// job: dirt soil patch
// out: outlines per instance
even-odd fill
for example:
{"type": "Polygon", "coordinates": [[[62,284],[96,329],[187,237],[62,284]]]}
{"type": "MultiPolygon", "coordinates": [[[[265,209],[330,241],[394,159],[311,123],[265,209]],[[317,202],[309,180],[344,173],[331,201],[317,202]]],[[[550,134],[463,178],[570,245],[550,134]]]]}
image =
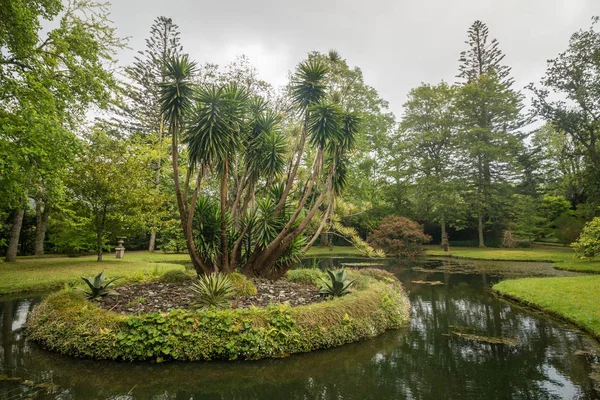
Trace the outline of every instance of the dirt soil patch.
{"type": "MultiPolygon", "coordinates": [[[[166,283],[154,282],[124,286],[116,288],[118,295],[108,296],[102,299],[98,304],[103,308],[121,314],[141,314],[153,312],[166,312],[176,309],[193,309],[194,294],[191,288],[191,282],[177,283],[166,283]]],[[[265,281],[254,281],[257,288],[257,295],[233,298],[231,304],[232,308],[264,307],[270,304],[289,302],[291,306],[305,305],[322,301],[316,286],[293,283],[281,278],[277,282],[265,281]]]]}

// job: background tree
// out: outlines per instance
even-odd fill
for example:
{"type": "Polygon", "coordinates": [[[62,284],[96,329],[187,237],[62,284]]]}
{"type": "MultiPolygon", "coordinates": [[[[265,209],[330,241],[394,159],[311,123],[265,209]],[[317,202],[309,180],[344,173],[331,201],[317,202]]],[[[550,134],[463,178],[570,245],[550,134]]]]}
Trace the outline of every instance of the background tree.
{"type": "MultiPolygon", "coordinates": [[[[121,132],[125,132],[131,135],[138,135],[145,137],[159,149],[159,156],[152,166],[155,170],[155,185],[159,191],[161,187],[161,168],[163,156],[163,140],[165,132],[165,123],[161,112],[160,97],[160,87],[164,80],[164,65],[167,59],[180,53],[182,49],[180,42],[180,33],[176,24],[169,18],[162,16],[155,19],[150,29],[150,35],[146,40],[146,47],[143,51],[139,51],[132,66],[125,69],[126,82],[122,82],[121,101],[115,111],[115,116],[111,122],[121,132]]],[[[148,250],[154,251],[156,240],[157,226],[162,223],[163,214],[156,214],[151,228],[148,250]]]]}
{"type": "Polygon", "coordinates": [[[133,233],[147,228],[148,217],[155,212],[156,205],[159,201],[153,177],[155,173],[147,168],[148,164],[156,159],[156,154],[146,145],[139,140],[132,139],[126,140],[112,138],[101,130],[94,130],[85,137],[82,151],[74,163],[69,175],[67,186],[72,203],[72,221],[76,222],[75,226],[82,225],[84,231],[95,233],[97,260],[102,262],[102,252],[107,246],[108,235],[111,239],[118,234],[129,236],[133,233]]]}
{"type": "Polygon", "coordinates": [[[461,132],[461,161],[465,168],[471,189],[468,197],[476,214],[479,246],[484,247],[484,235],[485,225],[492,223],[504,214],[502,210],[506,197],[503,193],[507,187],[502,185],[514,178],[517,173],[517,157],[522,147],[522,138],[517,131],[527,122],[521,117],[522,103],[522,95],[511,89],[513,80],[509,77],[510,68],[501,64],[504,54],[500,51],[496,39],[488,41],[488,29],[482,22],[476,21],[468,30],[468,50],[461,53],[459,75],[461,86],[458,92],[456,107],[460,116],[461,132]]]}
{"type": "Polygon", "coordinates": [[[412,90],[408,96],[408,100],[404,105],[404,114],[400,123],[396,140],[399,144],[395,157],[403,157],[407,164],[406,172],[413,188],[412,192],[415,214],[423,220],[439,222],[441,229],[441,239],[445,237],[447,224],[456,227],[463,227],[465,210],[461,196],[460,171],[456,164],[458,145],[458,123],[454,106],[456,89],[443,82],[435,86],[424,84],[412,90]]]}
{"type": "MultiPolygon", "coordinates": [[[[124,44],[116,37],[108,19],[107,6],[83,0],[64,4],[59,1],[1,2],[0,14],[7,23],[0,28],[0,140],[0,207],[12,210],[14,215],[6,260],[15,261],[22,220],[28,197],[43,193],[36,201],[40,204],[49,201],[47,195],[59,192],[64,170],[73,159],[76,138],[72,132],[81,120],[90,104],[105,106],[109,98],[109,89],[115,85],[109,68],[115,51],[124,44]],[[42,23],[56,20],[56,28],[50,30],[42,37],[42,23]]],[[[40,207],[40,212],[44,212],[45,207],[40,207]]]]}
{"type": "Polygon", "coordinates": [[[585,179],[588,183],[587,191],[592,195],[588,199],[598,205],[597,200],[600,188],[600,113],[600,32],[594,29],[599,20],[595,16],[592,26],[587,30],[582,30],[572,35],[567,50],[548,62],[548,68],[540,86],[529,85],[535,95],[534,104],[541,116],[547,119],[557,131],[565,135],[572,150],[571,154],[575,156],[579,154],[583,155],[585,164],[576,166],[585,169],[585,179]]]}

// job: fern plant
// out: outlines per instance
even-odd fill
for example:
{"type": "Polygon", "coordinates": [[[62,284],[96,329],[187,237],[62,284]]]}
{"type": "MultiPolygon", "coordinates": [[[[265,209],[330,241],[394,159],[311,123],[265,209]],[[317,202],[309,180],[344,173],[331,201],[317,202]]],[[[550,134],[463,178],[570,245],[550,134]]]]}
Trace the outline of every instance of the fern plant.
{"type": "Polygon", "coordinates": [[[94,277],[80,277],[88,286],[88,290],[82,289],[85,293],[88,300],[100,300],[104,297],[108,295],[114,295],[118,294],[116,291],[109,289],[118,278],[114,278],[107,281],[103,271],[94,277]]]}
{"type": "Polygon", "coordinates": [[[232,297],[234,288],[232,283],[228,276],[216,273],[207,275],[200,276],[197,280],[192,283],[192,290],[195,294],[196,298],[194,304],[199,309],[217,308],[220,309],[229,307],[231,297],[232,297]]]}
{"type": "Polygon", "coordinates": [[[329,282],[322,278],[320,278],[325,285],[320,290],[320,295],[324,297],[340,297],[350,293],[350,288],[356,280],[351,281],[346,279],[346,275],[345,268],[342,268],[336,271],[326,270],[326,271],[330,278],[330,282],[329,282]]]}

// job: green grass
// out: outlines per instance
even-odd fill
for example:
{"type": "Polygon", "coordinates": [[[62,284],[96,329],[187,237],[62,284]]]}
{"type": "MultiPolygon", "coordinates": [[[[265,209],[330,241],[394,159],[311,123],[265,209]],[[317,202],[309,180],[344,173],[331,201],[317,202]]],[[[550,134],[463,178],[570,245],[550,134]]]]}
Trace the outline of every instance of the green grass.
{"type": "MultiPolygon", "coordinates": [[[[139,279],[141,275],[153,276],[162,274],[168,270],[177,269],[184,270],[182,265],[190,263],[189,254],[171,254],[140,252],[126,252],[124,259],[116,259],[114,254],[105,254],[102,263],[97,263],[95,255],[72,258],[58,255],[49,255],[43,258],[30,256],[18,257],[17,262],[0,264],[0,295],[27,292],[38,292],[47,291],[62,287],[64,284],[81,283],[80,277],[96,275],[103,269],[108,278],[118,277],[123,278],[115,283],[125,283],[129,280],[139,279]]],[[[359,252],[353,247],[335,247],[331,253],[327,247],[313,247],[307,252],[306,257],[330,256],[340,257],[347,256],[360,256],[359,252]]]]}
{"type": "Polygon", "coordinates": [[[304,256],[308,258],[313,257],[361,257],[362,255],[359,250],[351,246],[335,246],[331,252],[328,247],[313,246],[308,250],[304,256]]]}
{"type": "Polygon", "coordinates": [[[518,249],[486,248],[451,248],[449,253],[445,253],[442,249],[435,247],[429,247],[426,251],[426,255],[439,256],[449,256],[457,258],[478,259],[500,261],[526,261],[549,262],[554,263],[554,267],[558,269],[580,272],[591,273],[600,273],[600,259],[586,260],[578,258],[572,249],[568,248],[518,249]]]}
{"type": "Polygon", "coordinates": [[[126,252],[124,259],[116,259],[113,254],[105,254],[103,262],[96,262],[96,256],[87,256],[75,258],[19,259],[14,263],[0,263],[0,294],[7,294],[25,292],[45,291],[58,288],[67,283],[80,283],[80,276],[92,276],[104,270],[108,278],[122,277],[124,281],[145,274],[150,276],[162,274],[168,270],[175,269],[183,270],[183,264],[190,262],[188,254],[169,254],[142,252],[126,252]]]}
{"type": "Polygon", "coordinates": [[[493,290],[502,295],[558,316],[575,324],[596,337],[600,339],[600,276],[578,276],[574,277],[530,278],[503,281],[493,286],[493,290]]]}

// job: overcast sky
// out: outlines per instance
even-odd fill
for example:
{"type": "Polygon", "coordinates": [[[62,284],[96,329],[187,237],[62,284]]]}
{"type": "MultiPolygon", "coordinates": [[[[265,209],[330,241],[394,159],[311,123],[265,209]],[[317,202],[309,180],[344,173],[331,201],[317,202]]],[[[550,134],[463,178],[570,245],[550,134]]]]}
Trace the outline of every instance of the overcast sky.
{"type": "Polygon", "coordinates": [[[112,0],[112,18],[120,36],[129,36],[131,50],[124,50],[119,57],[122,65],[130,64],[136,51],[142,49],[152,23],[157,16],[171,17],[179,26],[184,50],[200,63],[211,62],[224,65],[234,60],[236,55],[246,54],[259,71],[261,78],[276,86],[286,82],[288,72],[312,50],[326,51],[335,48],[350,64],[362,68],[366,83],[375,87],[383,98],[390,102],[390,108],[399,118],[408,91],[423,82],[436,83],[443,79],[453,83],[458,67],[459,53],[466,48],[465,42],[469,26],[478,18],[488,25],[491,38],[497,38],[519,88],[539,79],[545,71],[546,61],[566,49],[570,35],[577,30],[589,28],[592,15],[600,15],[600,0],[334,0],[240,0],[236,1],[220,0],[112,0]]]}

